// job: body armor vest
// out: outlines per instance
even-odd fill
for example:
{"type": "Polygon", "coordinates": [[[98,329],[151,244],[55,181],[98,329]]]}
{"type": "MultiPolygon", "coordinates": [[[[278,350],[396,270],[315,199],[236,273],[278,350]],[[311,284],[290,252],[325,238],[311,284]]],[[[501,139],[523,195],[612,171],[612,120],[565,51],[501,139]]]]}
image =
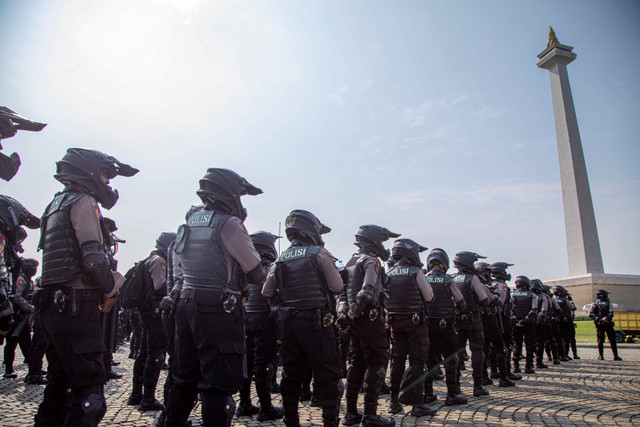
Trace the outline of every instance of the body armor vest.
{"type": "Polygon", "coordinates": [[[455,313],[454,306],[454,302],[451,294],[450,287],[452,284],[452,278],[444,273],[440,272],[435,269],[428,273],[426,277],[432,288],[434,294],[434,298],[429,305],[427,311],[429,317],[436,319],[449,319],[453,318],[455,313]]]}
{"type": "Polygon", "coordinates": [[[181,260],[183,268],[185,286],[218,290],[228,290],[236,292],[242,291],[241,282],[242,277],[239,264],[232,258],[231,282],[229,279],[229,274],[224,250],[220,238],[220,232],[222,225],[232,216],[224,213],[203,209],[189,214],[187,218],[187,223],[180,231],[177,238],[176,249],[182,256],[181,260]]]}
{"type": "Polygon", "coordinates": [[[530,310],[531,311],[533,299],[536,298],[535,294],[529,291],[517,289],[512,293],[512,298],[514,302],[514,306],[513,313],[519,321],[523,319],[529,314],[530,310]]]}
{"type": "Polygon", "coordinates": [[[479,304],[476,296],[471,286],[474,275],[461,272],[458,273],[453,276],[453,283],[457,286],[461,293],[467,305],[467,311],[475,313],[479,313],[479,304]]]}
{"type": "MultiPolygon", "coordinates": [[[[247,313],[264,313],[269,314],[271,309],[270,305],[266,297],[262,296],[261,292],[264,282],[264,280],[257,284],[249,284],[248,287],[249,292],[248,295],[245,308],[247,313]]],[[[270,262],[266,266],[266,270],[269,270],[270,262]]]]}
{"type": "Polygon", "coordinates": [[[597,317],[600,318],[606,318],[610,313],[610,301],[597,301],[593,303],[596,308],[597,309],[593,310],[597,312],[597,317]]]}
{"type": "Polygon", "coordinates": [[[327,293],[327,287],[324,277],[320,272],[317,257],[322,246],[292,246],[281,253],[276,263],[276,277],[277,285],[281,298],[281,306],[296,309],[321,309],[329,307],[329,297],[327,293]]]}
{"type": "MultiPolygon", "coordinates": [[[[345,267],[348,273],[348,282],[346,288],[347,300],[350,307],[354,304],[358,293],[363,288],[364,274],[364,261],[368,258],[374,258],[371,255],[358,251],[350,260],[345,267]]],[[[382,268],[380,268],[374,288],[374,307],[379,309],[381,305],[381,300],[380,296],[385,289],[384,286],[385,274],[382,268]]]]}
{"type": "MultiPolygon", "coordinates": [[[[537,299],[537,305],[538,313],[541,313],[542,311],[544,301],[544,297],[542,294],[538,294],[534,293],[537,299]]],[[[547,307],[547,312],[549,311],[547,307]]]]}
{"type": "Polygon", "coordinates": [[[421,269],[404,263],[400,263],[395,265],[387,274],[388,280],[387,286],[390,296],[386,304],[388,313],[393,314],[409,314],[421,312],[425,309],[423,298],[418,288],[416,275],[421,273],[421,269]]]}
{"type": "Polygon", "coordinates": [[[82,276],[81,259],[80,249],[70,217],[70,211],[77,201],[88,194],[72,190],[66,190],[57,194],[46,209],[42,219],[41,236],[39,248],[43,250],[42,281],[42,288],[49,287],[69,282],[82,276]]]}

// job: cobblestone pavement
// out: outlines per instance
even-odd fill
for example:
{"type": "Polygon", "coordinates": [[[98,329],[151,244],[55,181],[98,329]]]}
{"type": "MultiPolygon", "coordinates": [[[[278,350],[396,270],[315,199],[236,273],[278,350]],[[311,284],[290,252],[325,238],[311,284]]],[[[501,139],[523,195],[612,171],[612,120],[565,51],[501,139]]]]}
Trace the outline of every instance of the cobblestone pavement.
{"type": "MultiPolygon", "coordinates": [[[[479,398],[471,398],[472,386],[469,369],[463,372],[462,385],[463,393],[470,397],[467,405],[456,407],[445,407],[441,399],[434,403],[440,410],[432,417],[416,418],[402,413],[395,416],[396,425],[406,426],[425,425],[497,425],[517,426],[534,425],[587,426],[591,425],[618,426],[640,425],[640,350],[637,346],[623,347],[620,352],[623,362],[613,362],[610,350],[605,350],[605,361],[596,361],[597,350],[591,346],[583,346],[578,349],[582,359],[564,363],[560,366],[550,365],[549,369],[539,369],[534,375],[528,375],[513,388],[502,389],[489,385],[490,396],[479,398]]],[[[44,386],[25,385],[22,379],[26,374],[26,365],[17,365],[18,379],[0,379],[0,426],[21,426],[32,423],[33,416],[42,397],[44,386]]],[[[125,349],[121,348],[115,357],[122,364],[114,369],[124,375],[123,379],[109,382],[106,387],[108,410],[101,425],[108,426],[151,426],[159,413],[149,412],[141,413],[135,407],[127,406],[126,401],[131,390],[131,377],[132,361],[126,357],[125,349]]],[[[310,407],[307,402],[300,406],[301,421],[303,425],[321,425],[320,409],[310,407]]],[[[281,422],[258,422],[254,418],[234,419],[234,426],[283,426],[281,422]]],[[[386,413],[389,395],[381,397],[379,410],[386,413]]],[[[435,388],[440,397],[445,395],[444,382],[435,382],[435,388]]],[[[194,426],[200,426],[199,405],[192,414],[194,426]]],[[[280,396],[274,395],[274,404],[281,404],[280,396]]],[[[164,371],[159,383],[163,384],[166,375],[164,371]]],[[[157,396],[162,398],[159,386],[157,396]]]]}

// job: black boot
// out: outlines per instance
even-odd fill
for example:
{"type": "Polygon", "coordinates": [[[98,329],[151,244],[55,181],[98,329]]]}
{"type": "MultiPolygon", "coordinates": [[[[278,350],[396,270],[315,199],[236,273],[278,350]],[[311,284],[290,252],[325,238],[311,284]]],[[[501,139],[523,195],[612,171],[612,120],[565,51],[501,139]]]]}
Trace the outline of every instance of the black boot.
{"type": "Polygon", "coordinates": [[[266,410],[260,409],[256,418],[259,422],[270,420],[274,420],[279,419],[283,417],[283,407],[276,407],[272,405],[269,409],[266,410]]]}
{"type": "Polygon", "coordinates": [[[459,395],[448,395],[445,401],[445,406],[450,406],[464,404],[468,403],[468,399],[466,397],[459,395]]]}
{"type": "Polygon", "coordinates": [[[299,416],[295,416],[284,418],[284,420],[283,421],[286,427],[300,427],[299,416]]]}
{"type": "Polygon", "coordinates": [[[489,391],[482,387],[482,380],[480,379],[474,379],[473,396],[475,397],[479,397],[489,395],[489,391]]]}
{"type": "Polygon", "coordinates": [[[358,425],[359,425],[363,417],[362,413],[358,411],[356,412],[346,412],[344,417],[343,420],[343,425],[347,426],[358,425]]]}
{"type": "Polygon", "coordinates": [[[515,358],[514,357],[513,364],[514,367],[513,372],[516,373],[521,373],[521,371],[519,363],[519,359],[515,358]]]}
{"type": "Polygon", "coordinates": [[[395,390],[391,391],[390,399],[390,403],[389,407],[388,412],[392,414],[396,414],[402,411],[403,410],[403,406],[402,405],[399,401],[399,391],[395,390]]]}
{"type": "Polygon", "coordinates": [[[140,404],[142,400],[142,383],[134,382],[133,381],[133,385],[132,392],[127,401],[127,405],[134,406],[136,406],[140,404]]]}
{"type": "Polygon", "coordinates": [[[5,368],[5,373],[3,376],[4,378],[13,379],[17,378],[17,374],[14,371],[13,366],[8,366],[8,364],[5,368]]]}
{"type": "Polygon", "coordinates": [[[242,404],[242,403],[237,407],[236,412],[236,416],[239,417],[248,417],[252,416],[256,414],[261,410],[258,406],[254,405],[250,402],[247,404],[242,404]]]}
{"type": "Polygon", "coordinates": [[[376,414],[366,415],[362,418],[361,427],[391,427],[395,426],[395,421],[393,418],[383,417],[379,415],[376,414]]]}
{"type": "Polygon", "coordinates": [[[350,426],[360,424],[363,416],[362,413],[357,410],[357,401],[360,388],[361,384],[347,383],[345,390],[346,408],[346,412],[343,421],[343,425],[350,426]]]}
{"type": "Polygon", "coordinates": [[[143,411],[155,411],[164,409],[164,405],[155,398],[155,388],[145,387],[144,392],[143,398],[141,402],[138,407],[139,410],[143,411]]]}
{"type": "Polygon", "coordinates": [[[414,405],[412,410],[409,414],[416,417],[429,416],[433,416],[437,412],[437,408],[430,407],[424,404],[417,404],[419,405],[414,405]]]}

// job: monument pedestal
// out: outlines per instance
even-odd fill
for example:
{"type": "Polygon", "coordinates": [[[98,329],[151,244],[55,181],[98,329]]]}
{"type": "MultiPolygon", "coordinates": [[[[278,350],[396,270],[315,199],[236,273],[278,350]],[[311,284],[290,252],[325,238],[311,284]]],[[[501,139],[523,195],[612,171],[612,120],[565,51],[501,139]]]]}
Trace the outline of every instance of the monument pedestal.
{"type": "Polygon", "coordinates": [[[545,285],[554,286],[560,285],[566,288],[571,293],[577,309],[576,315],[585,315],[589,313],[582,309],[584,305],[592,303],[595,299],[595,292],[599,289],[604,289],[609,292],[612,303],[618,304],[615,311],[640,311],[640,275],[593,274],[586,274],[546,280],[542,281],[545,285]]]}

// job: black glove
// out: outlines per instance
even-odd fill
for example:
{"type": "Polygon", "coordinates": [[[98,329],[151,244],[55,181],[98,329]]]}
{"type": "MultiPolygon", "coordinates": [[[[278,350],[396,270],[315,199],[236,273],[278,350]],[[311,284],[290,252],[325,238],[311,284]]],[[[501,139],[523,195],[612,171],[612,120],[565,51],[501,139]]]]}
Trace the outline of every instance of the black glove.
{"type": "Polygon", "coordinates": [[[375,299],[374,288],[366,284],[358,293],[356,296],[355,302],[351,308],[350,307],[350,312],[357,317],[363,314],[366,308],[375,303],[375,299]]]}
{"type": "Polygon", "coordinates": [[[338,317],[335,323],[341,331],[346,331],[352,325],[352,321],[347,315],[343,314],[339,316],[338,317]]]}

